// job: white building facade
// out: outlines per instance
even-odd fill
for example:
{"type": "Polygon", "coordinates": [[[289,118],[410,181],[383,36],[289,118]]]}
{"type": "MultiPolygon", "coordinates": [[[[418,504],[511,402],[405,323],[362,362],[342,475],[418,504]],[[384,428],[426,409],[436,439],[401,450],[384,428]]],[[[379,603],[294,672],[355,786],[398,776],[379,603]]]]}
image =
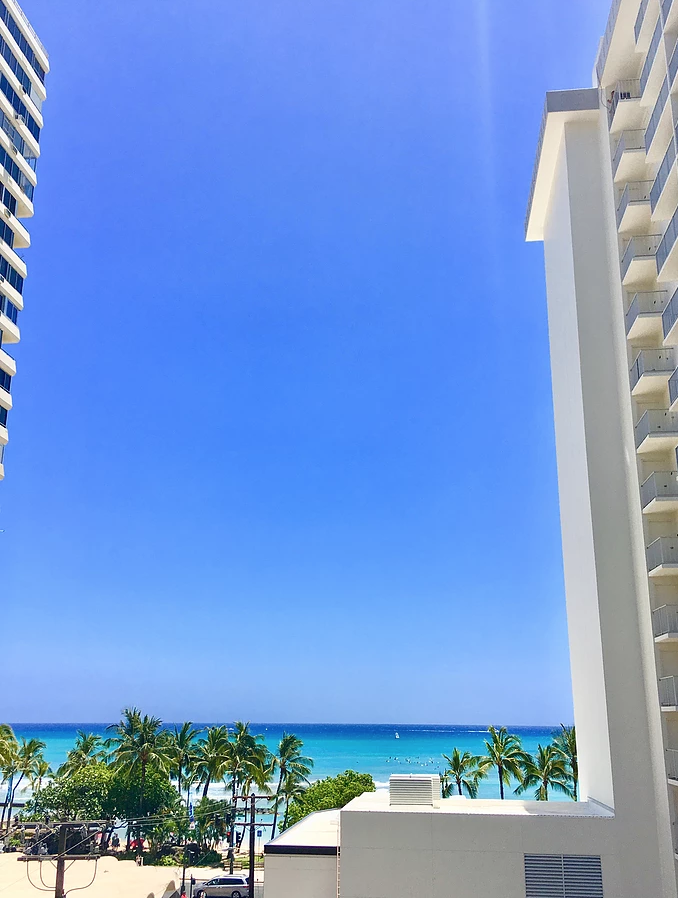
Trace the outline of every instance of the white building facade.
{"type": "Polygon", "coordinates": [[[44,82],[49,65],[46,51],[16,0],[0,0],[0,479],[4,478],[4,461],[5,447],[9,441],[8,420],[12,406],[11,384],[17,367],[8,347],[20,340],[19,318],[23,305],[24,282],[27,274],[25,263],[19,251],[30,246],[30,235],[21,220],[32,217],[37,163],[40,152],[40,135],[43,124],[42,105],[46,97],[44,82]]]}
{"type": "MultiPolygon", "coordinates": [[[[394,801],[385,793],[365,794],[340,812],[337,893],[344,898],[403,898],[418,892],[446,898],[677,898],[678,829],[678,136],[678,0],[615,0],[596,63],[593,87],[547,94],[526,224],[526,239],[544,243],[563,550],[575,720],[578,735],[581,802],[521,802],[447,799],[411,807],[394,801]]],[[[287,898],[295,889],[281,874],[281,843],[272,882],[267,879],[267,898],[287,898]]],[[[298,863],[304,848],[289,835],[287,843],[298,863]]]]}

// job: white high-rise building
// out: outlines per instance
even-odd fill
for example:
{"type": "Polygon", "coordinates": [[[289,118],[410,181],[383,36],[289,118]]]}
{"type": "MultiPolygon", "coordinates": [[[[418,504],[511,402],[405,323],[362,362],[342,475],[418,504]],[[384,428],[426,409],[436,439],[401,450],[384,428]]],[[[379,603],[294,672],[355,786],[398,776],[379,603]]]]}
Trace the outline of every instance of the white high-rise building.
{"type": "Polygon", "coordinates": [[[547,94],[526,224],[526,239],[544,243],[565,578],[574,704],[579,750],[580,802],[440,799],[438,790],[400,784],[390,793],[366,794],[347,805],[336,818],[311,816],[266,847],[266,898],[331,898],[399,898],[419,893],[446,898],[677,898],[678,836],[678,0],[615,0],[594,69],[594,87],[547,94]]]}
{"type": "Polygon", "coordinates": [[[43,124],[42,105],[46,97],[44,82],[49,65],[46,51],[16,0],[0,0],[0,480],[4,477],[4,452],[8,439],[8,416],[12,407],[11,384],[17,366],[7,347],[20,339],[19,314],[23,307],[23,292],[26,269],[23,259],[17,251],[30,246],[30,235],[21,220],[33,216],[33,199],[36,182],[36,166],[40,151],[39,140],[43,124]]]}

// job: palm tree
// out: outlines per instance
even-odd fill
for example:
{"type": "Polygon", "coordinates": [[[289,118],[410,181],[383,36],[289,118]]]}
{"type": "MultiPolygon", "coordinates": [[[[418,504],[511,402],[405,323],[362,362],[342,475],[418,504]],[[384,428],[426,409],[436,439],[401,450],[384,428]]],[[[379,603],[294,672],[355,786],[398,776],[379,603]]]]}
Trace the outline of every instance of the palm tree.
{"type": "Polygon", "coordinates": [[[574,794],[570,785],[571,781],[571,776],[567,769],[567,763],[553,744],[545,747],[538,745],[536,757],[528,756],[528,760],[523,765],[523,773],[522,782],[515,790],[515,794],[523,794],[528,788],[535,787],[535,799],[541,801],[548,801],[548,788],[554,789],[567,795],[572,798],[574,794]]]}
{"type": "Polygon", "coordinates": [[[31,788],[36,795],[41,790],[43,779],[53,773],[49,764],[46,760],[42,759],[36,764],[33,778],[31,780],[31,788]]]}
{"type": "Polygon", "coordinates": [[[284,805],[285,809],[283,819],[282,832],[287,828],[289,813],[289,807],[292,800],[301,798],[306,790],[306,786],[302,782],[291,780],[289,781],[284,781],[277,797],[277,804],[284,805]]]}
{"type": "Polygon", "coordinates": [[[278,782],[275,795],[274,810],[271,839],[275,837],[278,813],[280,802],[278,801],[284,781],[307,784],[313,765],[313,760],[302,755],[303,741],[294,735],[283,733],[276,752],[272,757],[272,773],[277,768],[279,772],[278,782]]]}
{"type": "Polygon", "coordinates": [[[231,798],[232,812],[230,832],[229,863],[229,872],[233,873],[236,806],[237,790],[248,789],[254,784],[265,789],[270,773],[269,753],[263,741],[263,737],[252,734],[249,728],[250,724],[237,721],[234,726],[233,738],[228,741],[226,769],[224,779],[231,788],[231,798]]]}
{"type": "Polygon", "coordinates": [[[202,731],[193,727],[192,722],[184,722],[180,729],[175,726],[168,739],[169,752],[172,766],[172,772],[177,774],[178,790],[180,797],[182,790],[182,777],[184,773],[188,774],[196,753],[196,738],[202,731]]]}
{"type": "Polygon", "coordinates": [[[569,771],[572,782],[573,800],[578,801],[578,763],[577,752],[576,731],[575,726],[568,727],[561,723],[561,729],[555,738],[553,744],[556,750],[566,763],[569,771]]]}
{"type": "Polygon", "coordinates": [[[147,771],[150,765],[167,774],[171,763],[166,732],[162,728],[162,722],[159,718],[141,714],[137,708],[123,709],[121,722],[107,727],[116,734],[107,740],[106,745],[110,748],[114,766],[130,774],[140,770],[140,789],[139,814],[143,817],[144,793],[147,771]]]}
{"type": "Polygon", "coordinates": [[[485,741],[487,756],[483,759],[485,767],[496,767],[498,774],[501,800],[505,799],[504,786],[510,785],[511,777],[522,783],[522,767],[527,761],[529,756],[523,750],[519,736],[508,733],[506,727],[497,728],[491,726],[487,729],[491,739],[485,741]]]}
{"type": "Polygon", "coordinates": [[[10,759],[9,769],[12,783],[6,800],[8,804],[7,831],[11,824],[12,813],[15,797],[20,785],[25,778],[32,782],[36,779],[39,766],[44,760],[43,751],[47,744],[35,738],[28,740],[21,738],[10,759]]]}
{"type": "Polygon", "coordinates": [[[5,798],[2,808],[2,814],[0,817],[0,833],[3,829],[6,812],[9,802],[9,796],[12,789],[12,784],[15,764],[14,764],[18,743],[11,727],[6,724],[0,724],[0,772],[2,775],[2,785],[7,784],[5,798]]]}
{"type": "Polygon", "coordinates": [[[455,746],[451,756],[443,754],[443,758],[447,761],[448,766],[443,775],[444,779],[448,781],[449,785],[445,787],[445,793],[443,797],[449,797],[453,781],[460,796],[465,792],[469,798],[476,798],[478,793],[478,782],[487,777],[490,765],[487,758],[471,754],[466,750],[462,755],[455,746]]]}
{"type": "Polygon", "coordinates": [[[214,726],[208,728],[205,737],[198,740],[196,769],[198,776],[198,781],[203,787],[202,797],[206,798],[210,784],[221,780],[225,777],[229,753],[228,745],[229,741],[228,730],[226,726],[214,726]]]}
{"type": "Polygon", "coordinates": [[[58,776],[70,775],[91,764],[102,762],[106,757],[104,742],[99,735],[78,730],[74,747],[68,752],[66,761],[58,768],[58,776]]]}

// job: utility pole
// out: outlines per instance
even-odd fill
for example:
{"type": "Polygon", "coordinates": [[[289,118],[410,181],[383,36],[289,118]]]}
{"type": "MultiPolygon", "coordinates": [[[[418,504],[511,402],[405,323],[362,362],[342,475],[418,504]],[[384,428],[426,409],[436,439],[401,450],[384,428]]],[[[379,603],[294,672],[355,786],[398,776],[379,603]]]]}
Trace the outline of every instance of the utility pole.
{"type": "Polygon", "coordinates": [[[251,816],[249,840],[249,867],[248,890],[249,898],[253,898],[254,894],[255,849],[255,834],[256,797],[253,792],[250,798],[251,816]]]}
{"type": "Polygon", "coordinates": [[[55,898],[65,898],[64,885],[66,857],[66,852],[68,825],[62,824],[59,829],[58,848],[55,889],[55,898]]]}

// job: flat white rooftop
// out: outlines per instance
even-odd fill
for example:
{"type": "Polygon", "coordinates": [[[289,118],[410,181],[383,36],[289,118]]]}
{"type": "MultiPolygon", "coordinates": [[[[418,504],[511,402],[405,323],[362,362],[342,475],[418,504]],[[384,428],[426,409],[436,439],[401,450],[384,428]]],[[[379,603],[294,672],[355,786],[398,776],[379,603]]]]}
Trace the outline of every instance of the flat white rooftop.
{"type": "Polygon", "coordinates": [[[339,841],[339,810],[326,810],[312,813],[282,833],[264,847],[265,854],[336,854],[339,841]]]}
{"type": "Polygon", "coordinates": [[[614,818],[614,812],[604,806],[592,801],[580,802],[550,800],[546,802],[515,800],[450,798],[442,799],[435,806],[417,805],[390,805],[388,792],[384,789],[373,793],[366,793],[352,800],[344,810],[360,812],[442,814],[529,817],[537,816],[548,817],[577,817],[614,818]]]}

